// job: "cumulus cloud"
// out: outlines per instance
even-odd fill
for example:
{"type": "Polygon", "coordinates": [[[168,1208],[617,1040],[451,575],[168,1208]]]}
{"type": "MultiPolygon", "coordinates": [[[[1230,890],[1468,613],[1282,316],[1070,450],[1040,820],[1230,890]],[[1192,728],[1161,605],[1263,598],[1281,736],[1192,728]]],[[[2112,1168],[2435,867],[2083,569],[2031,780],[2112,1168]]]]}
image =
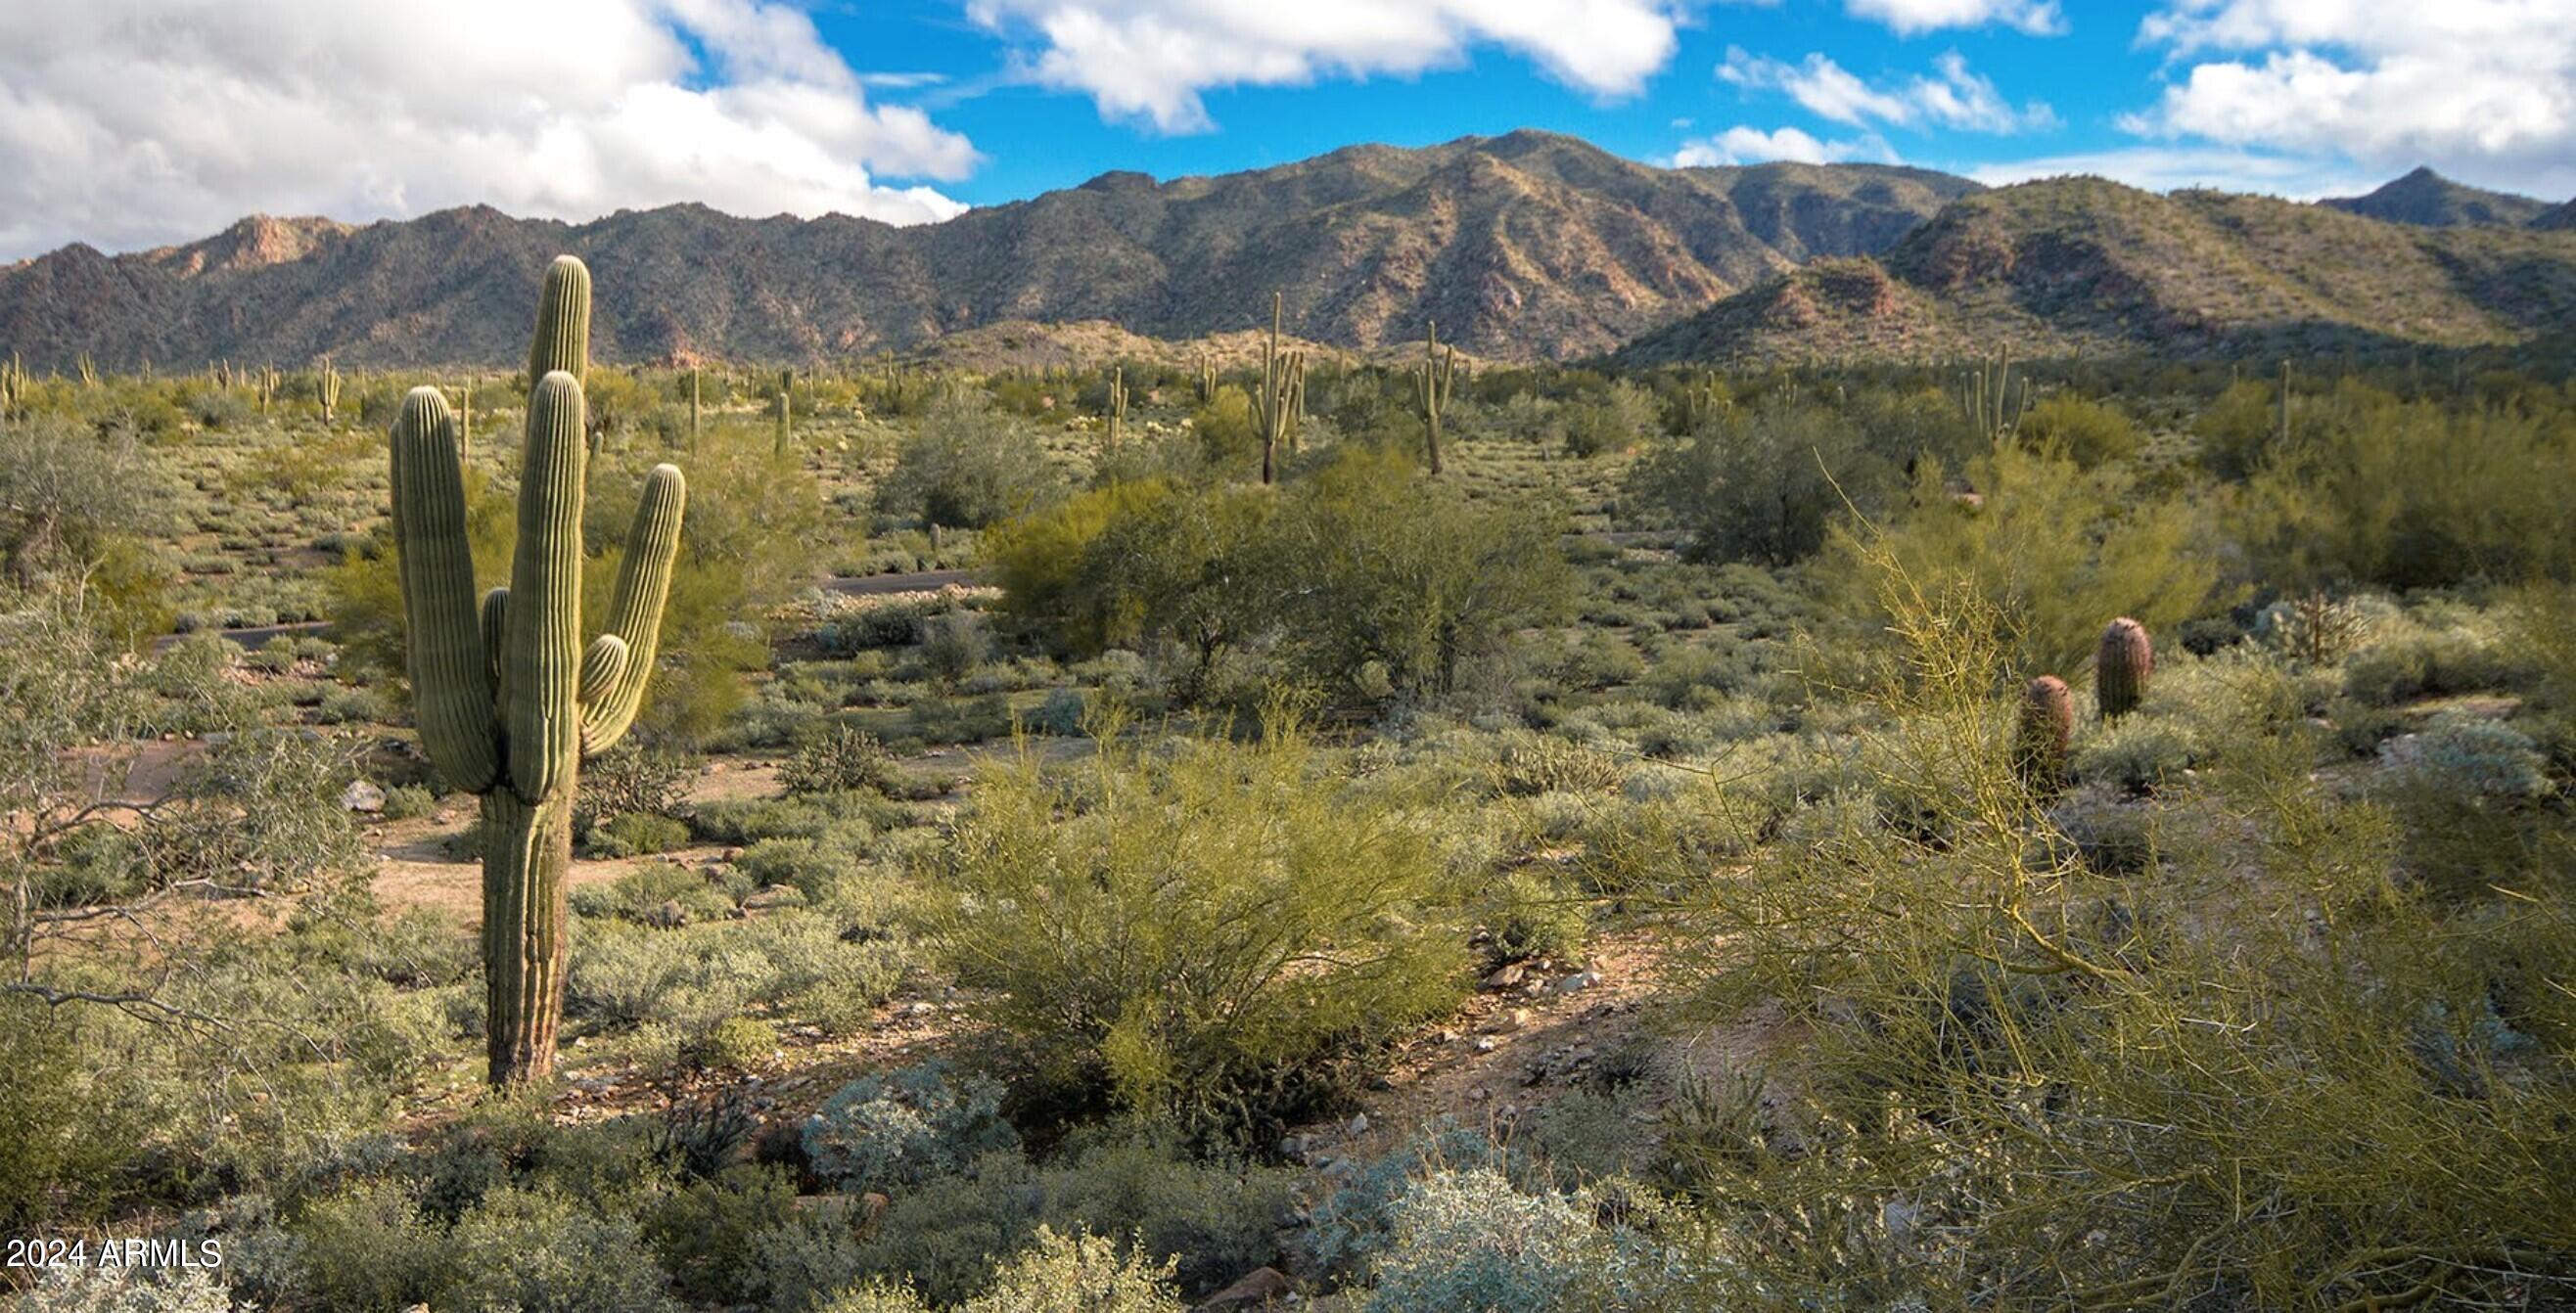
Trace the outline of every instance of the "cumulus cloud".
{"type": "Polygon", "coordinates": [[[1200,95],[1208,89],[1242,85],[1300,85],[1328,76],[1407,75],[1462,62],[1473,44],[1494,44],[1528,57],[1561,82],[1602,98],[1632,94],[1669,61],[1676,45],[1677,16],[1670,0],[1313,0],[1291,5],[1273,0],[969,0],[968,13],[979,24],[1015,37],[1034,36],[1037,48],[1027,55],[1027,75],[1043,84],[1088,94],[1107,118],[1143,122],[1164,133],[1203,131],[1213,126],[1200,95]]]}
{"type": "Polygon", "coordinates": [[[1871,133],[1851,140],[1822,140],[1793,126],[1767,131],[1747,126],[1737,126],[1708,138],[1685,143],[1672,158],[1673,167],[1732,166],[1776,161],[1817,164],[1857,161],[1897,164],[1899,158],[1886,141],[1871,133]]]}
{"type": "Polygon", "coordinates": [[[0,5],[0,259],[30,254],[74,239],[122,250],[203,236],[249,211],[326,214],[347,220],[400,216],[485,201],[515,213],[585,219],[610,210],[696,200],[740,214],[849,212],[900,222],[942,219],[964,208],[932,188],[882,186],[876,175],[953,181],[978,163],[972,144],[911,108],[868,104],[859,76],[820,38],[804,12],[774,0],[446,0],[435,6],[392,0],[85,0],[78,5],[0,5]]]}
{"type": "Polygon", "coordinates": [[[2000,24],[2034,35],[2052,35],[2067,31],[2066,20],[2055,0],[1848,0],[1847,10],[1855,16],[1882,22],[1904,36],[1946,28],[1969,28],[2000,24]]]}
{"type": "Polygon", "coordinates": [[[2349,160],[2383,176],[2426,161],[2465,180],[2560,198],[2576,190],[2576,31],[2565,0],[2170,0],[2141,24],[2140,41],[2165,48],[2178,74],[2152,108],[2124,119],[2123,127],[2147,136],[2349,160]]]}
{"type": "Polygon", "coordinates": [[[1969,70],[1964,57],[1953,51],[1936,58],[1933,75],[1915,75],[1892,84],[1872,85],[1820,52],[1810,54],[1796,66],[1734,47],[1717,70],[1719,79],[1747,90],[1783,92],[1820,118],[1855,127],[1865,127],[1874,122],[1907,127],[1936,127],[1990,133],[2009,133],[2052,126],[2057,120],[2049,106],[2038,101],[2017,109],[2005,100],[1990,80],[1969,70]]]}

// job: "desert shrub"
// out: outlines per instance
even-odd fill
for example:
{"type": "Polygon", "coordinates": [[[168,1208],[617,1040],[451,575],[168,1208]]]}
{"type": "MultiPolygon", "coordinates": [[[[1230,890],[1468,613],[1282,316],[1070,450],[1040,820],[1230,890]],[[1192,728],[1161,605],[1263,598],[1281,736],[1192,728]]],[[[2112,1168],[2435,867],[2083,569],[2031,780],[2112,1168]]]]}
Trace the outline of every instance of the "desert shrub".
{"type": "Polygon", "coordinates": [[[800,1129],[806,1153],[818,1173],[852,1191],[894,1192],[935,1175],[958,1172],[983,1153],[1015,1146],[1018,1136],[999,1116],[1002,1087],[980,1076],[956,1074],[945,1064],[935,1060],[856,1080],[835,1093],[800,1129]]]}
{"type": "Polygon", "coordinates": [[[432,815],[436,811],[437,798],[429,789],[418,785],[399,785],[387,791],[381,814],[388,820],[403,820],[418,819],[432,815]]]}
{"type": "Polygon", "coordinates": [[[683,813],[687,788],[699,771],[695,759],[683,755],[623,747],[583,763],[574,810],[574,825],[577,835],[589,832],[611,818],[629,815],[675,818],[683,813]]]}
{"type": "Polygon", "coordinates": [[[603,821],[587,832],[584,839],[587,856],[605,859],[616,859],[664,853],[686,846],[692,834],[686,822],[671,818],[643,813],[622,813],[603,821]]]}
{"type": "Polygon", "coordinates": [[[2481,579],[2566,578],[2571,565],[2569,507],[2552,491],[2576,464],[2566,425],[2529,412],[2485,407],[2454,409],[2432,402],[2402,402],[2356,381],[2345,381],[2330,397],[2300,406],[2289,444],[2275,448],[2247,485],[2240,532],[2263,579],[2288,588],[2376,585],[2398,589],[2445,586],[2481,579]]]}
{"type": "Polygon", "coordinates": [[[1314,683],[1354,689],[1362,669],[1376,662],[1397,692],[1432,695],[1452,692],[1464,665],[1496,650],[1510,633],[1562,613],[1571,581],[1553,524],[1562,517],[1544,505],[1470,502],[1446,482],[1418,478],[1398,457],[1358,451],[1346,453],[1304,482],[1275,514],[1271,552],[1291,570],[1272,591],[1289,602],[1280,615],[1282,647],[1314,683]]]}
{"type": "Polygon", "coordinates": [[[1171,1290],[1172,1263],[1148,1263],[1107,1238],[1081,1233],[1063,1235],[1042,1224],[1031,1247],[997,1269],[991,1287],[959,1307],[962,1313],[1182,1313],[1184,1306],[1171,1290]]]}
{"type": "Polygon", "coordinates": [[[1635,382],[1619,380],[1592,398],[1569,400],[1558,409],[1556,420],[1563,430],[1565,451],[1578,458],[1629,448],[1657,426],[1659,418],[1653,395],[1635,382]]]}
{"type": "Polygon", "coordinates": [[[1540,958],[1564,960],[1578,957],[1592,929],[1589,902],[1523,870],[1499,883],[1480,910],[1491,933],[1487,952],[1497,963],[1540,958]]]}
{"type": "Polygon", "coordinates": [[[874,734],[838,725],[801,746],[780,771],[780,783],[791,793],[831,793],[867,790],[884,792],[892,781],[894,768],[891,756],[874,734]]]}
{"type": "Polygon", "coordinates": [[[2418,734],[2402,736],[2383,745],[2380,756],[2391,773],[2405,777],[2409,783],[2467,799],[2515,800],[2535,798],[2551,790],[2543,759],[2531,737],[2494,720],[2445,712],[2418,734]]]}
{"type": "Polygon", "coordinates": [[[296,1243],[293,1286],[299,1296],[323,1308],[392,1312],[422,1302],[436,1293],[448,1273],[442,1230],[421,1215],[417,1195],[398,1180],[359,1181],[307,1205],[290,1231],[296,1243]]]}
{"type": "Polygon", "coordinates": [[[927,854],[932,882],[957,900],[941,923],[963,983],[994,990],[982,1008],[1062,1079],[1111,1087],[1128,1106],[1207,1106],[1224,1098],[1227,1084],[1380,1038],[1455,1001],[1463,964],[1444,909],[1449,900],[1438,850],[1380,793],[1312,777],[1313,754],[1292,727],[1278,726],[1253,747],[1194,741],[1155,761],[1112,743],[1097,745],[1071,801],[1028,755],[986,770],[949,845],[927,854]]]}
{"type": "Polygon", "coordinates": [[[707,880],[684,866],[670,862],[651,862],[627,872],[608,885],[589,885],[572,890],[568,898],[570,908],[585,917],[616,918],[642,925],[676,925],[684,922],[723,919],[735,912],[734,900],[710,885],[707,880]]]}
{"type": "Polygon", "coordinates": [[[1411,1182],[1390,1210],[1391,1236],[1373,1264],[1374,1284],[1362,1306],[1369,1309],[1550,1310],[1657,1307],[1680,1292],[1673,1258],[1626,1228],[1595,1228],[1596,1203],[1585,1194],[1523,1193],[1491,1166],[1434,1172],[1411,1182]]]}
{"type": "Polygon", "coordinates": [[[1694,555],[1709,561],[1749,560],[1779,564],[1802,559],[1823,546],[1829,525],[1850,497],[1871,512],[1882,508],[1900,481],[1896,462],[1889,453],[1873,450],[1848,418],[1824,408],[1774,402],[1749,410],[1731,410],[1709,416],[1685,442],[1649,453],[1630,474],[1630,496],[1692,532],[1694,555]]]}
{"type": "Polygon", "coordinates": [[[611,1027],[655,1023],[670,1028],[682,1044],[704,1035],[726,1019],[764,1005],[840,1014],[881,1000],[893,990],[907,964],[910,946],[899,936],[874,936],[861,943],[842,939],[838,922],[810,910],[781,911],[749,921],[728,921],[676,934],[603,921],[578,923],[567,977],[567,1012],[611,1027]]]}
{"type": "Polygon", "coordinates": [[[1047,502],[1060,493],[1062,481],[1023,422],[992,410],[979,395],[959,393],[936,401],[898,449],[895,467],[876,491],[877,512],[902,522],[978,529],[1047,502]]]}
{"type": "Polygon", "coordinates": [[[2073,755],[2074,774],[2081,780],[2106,782],[2133,793],[2146,793],[2178,780],[2184,771],[2196,763],[2201,750],[2188,725],[2156,714],[2134,714],[2095,726],[2078,744],[2073,755]]]}
{"type": "Polygon", "coordinates": [[[764,1019],[748,1017],[729,1017],[682,1043],[678,1051],[679,1058],[685,1065],[701,1068],[746,1068],[777,1050],[780,1037],[777,1025],[764,1019]]]}
{"type": "Polygon", "coordinates": [[[1220,386],[1210,400],[1191,415],[1190,423],[1207,465],[1232,477],[1250,477],[1258,472],[1260,445],[1252,401],[1242,388],[1228,384],[1220,386]]]}
{"type": "Polygon", "coordinates": [[[1617,787],[1624,773],[1621,765],[1614,757],[1554,736],[1518,732],[1507,740],[1496,767],[1498,788],[1506,795],[1527,796],[1549,793],[1601,793],[1617,787]]]}
{"type": "Polygon", "coordinates": [[[635,1221],[601,1212],[556,1193],[505,1187],[490,1194],[458,1220],[446,1239],[451,1278],[432,1304],[464,1313],[588,1313],[611,1308],[647,1313],[681,1308],[668,1294],[666,1278],[645,1247],[635,1221]]]}
{"type": "Polygon", "coordinates": [[[2135,455],[2145,443],[2145,434],[2130,417],[2104,403],[2060,392],[2041,399],[2022,416],[2016,428],[2016,439],[2089,468],[2135,455]]]}
{"type": "Polygon", "coordinates": [[[2183,504],[2144,496],[2119,466],[2085,472],[2072,462],[2007,446],[1970,467],[1970,482],[1982,493],[1982,503],[1966,505],[1948,495],[1940,469],[1927,460],[1917,471],[1914,510],[1894,526],[1837,529],[1825,572],[1855,611],[1886,618],[1891,612],[1882,596],[1892,576],[1935,591],[1968,590],[1980,601],[1969,614],[1998,627],[2016,675],[2079,674],[2107,616],[2130,615],[2155,632],[2166,632],[2202,607],[2217,579],[2195,511],[2183,504]]]}
{"type": "Polygon", "coordinates": [[[773,1166],[728,1162],[739,1142],[727,1142],[707,1164],[710,1171],[653,1199],[640,1216],[641,1233],[683,1297],[706,1303],[754,1302],[764,1293],[758,1261],[760,1238],[793,1223],[797,1194],[792,1174],[773,1166]]]}
{"type": "Polygon", "coordinates": [[[203,1268],[96,1268],[60,1267],[47,1270],[38,1282],[12,1306],[21,1313],[230,1313],[234,1306],[218,1276],[203,1268]]]}
{"type": "Polygon", "coordinates": [[[981,614],[961,609],[944,612],[925,622],[920,654],[924,665],[940,687],[953,689],[982,666],[991,655],[991,638],[981,614]]]}
{"type": "Polygon", "coordinates": [[[736,864],[741,873],[756,885],[782,885],[795,888],[809,900],[822,897],[855,868],[855,856],[849,849],[810,838],[787,837],[762,839],[745,848],[736,864]]]}
{"type": "Polygon", "coordinates": [[[2374,627],[2370,640],[2343,661],[2345,695],[2371,705],[2389,706],[2423,696],[2487,690],[2516,678],[2501,649],[2488,634],[2462,626],[2432,628],[2406,621],[2390,621],[2374,627]]]}

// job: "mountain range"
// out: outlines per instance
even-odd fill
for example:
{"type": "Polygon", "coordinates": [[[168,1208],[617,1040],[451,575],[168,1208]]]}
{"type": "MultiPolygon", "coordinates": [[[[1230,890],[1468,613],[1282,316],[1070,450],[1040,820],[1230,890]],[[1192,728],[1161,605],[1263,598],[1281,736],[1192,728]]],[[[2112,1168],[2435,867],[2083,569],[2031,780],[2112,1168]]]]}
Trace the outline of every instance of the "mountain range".
{"type": "Polygon", "coordinates": [[[1868,164],[1655,168],[1558,134],[1526,130],[1414,149],[1362,144],[1275,168],[1162,182],[1130,172],[913,228],[847,217],[747,219],[687,204],[569,224],[470,207],[366,225],[255,215],[204,241],[113,257],[79,244],[0,269],[0,350],[55,370],[86,354],[104,368],[334,360],[350,367],[516,364],[530,294],[546,259],[567,250],[587,260],[598,282],[592,350],[601,360],[806,362],[887,352],[953,359],[1056,358],[1092,345],[1234,336],[1267,325],[1274,290],[1291,334],[1362,354],[1386,354],[1437,322],[1444,338],[1483,358],[1660,360],[1952,352],[2009,342],[2028,350],[2153,347],[2187,354],[2263,349],[2283,338],[2457,345],[2518,341],[2576,324],[2576,212],[2460,186],[2421,169],[2367,196],[2310,205],[2204,191],[2157,195],[2090,178],[1992,188],[1931,170],[1868,164]]]}

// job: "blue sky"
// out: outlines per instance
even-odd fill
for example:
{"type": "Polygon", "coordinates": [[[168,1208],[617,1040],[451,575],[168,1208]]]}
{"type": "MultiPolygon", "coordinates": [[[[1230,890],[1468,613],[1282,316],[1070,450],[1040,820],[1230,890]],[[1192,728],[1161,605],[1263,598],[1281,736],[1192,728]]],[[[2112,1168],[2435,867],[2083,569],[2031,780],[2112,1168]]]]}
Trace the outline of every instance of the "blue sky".
{"type": "Polygon", "coordinates": [[[194,239],[255,211],[367,221],[474,203],[569,220],[689,200],[745,215],[853,213],[897,223],[930,221],[1126,168],[1166,177],[1268,166],[1363,141],[1423,144],[1526,126],[1565,131],[1648,163],[1725,163],[1777,158],[1899,161],[1998,181],[2086,171],[2153,188],[2207,185],[2304,197],[2360,191],[2423,163],[2465,181],[2564,200],[2576,181],[2576,0],[540,0],[86,0],[79,6],[0,5],[0,261],[80,240],[113,252],[194,239]]]}
{"type": "MultiPolygon", "coordinates": [[[[2367,189],[2420,162],[2465,179],[2560,198],[2576,185],[2576,138],[2563,85],[2530,144],[2439,130],[2443,106],[2425,114],[2436,130],[2384,140],[2325,137],[2271,120],[2298,115],[2302,56],[2349,75],[2439,57],[2463,36],[2502,57],[2517,17],[2564,28],[2576,10],[2506,3],[2460,33],[2418,14],[2373,37],[2384,12],[2433,4],[2105,0],[1873,0],[1670,7],[1672,46],[1630,85],[1566,74],[1537,43],[1470,31],[1447,48],[1381,71],[1340,69],[1328,55],[1291,74],[1216,80],[1192,89],[1204,113],[1179,123],[1113,105],[1116,92],[1047,70],[1054,14],[1088,7],[1105,14],[1156,7],[1007,0],[972,11],[953,3],[908,0],[895,4],[840,4],[813,11],[819,34],[864,72],[923,76],[930,85],[876,87],[880,102],[917,104],[984,152],[981,166],[941,190],[970,204],[1005,202],[1121,167],[1165,177],[1263,166],[1366,140],[1413,146],[1530,125],[1580,135],[1622,155],[1655,163],[1817,158],[1897,161],[2000,181],[2082,169],[2157,188],[2208,184],[2305,198],[2367,189]],[[2200,69],[2259,75],[2233,91],[2200,69]],[[2270,91],[2282,108],[2237,103],[2270,91]]],[[[2537,73],[2564,68],[2565,39],[2545,36],[2537,73]]]]}

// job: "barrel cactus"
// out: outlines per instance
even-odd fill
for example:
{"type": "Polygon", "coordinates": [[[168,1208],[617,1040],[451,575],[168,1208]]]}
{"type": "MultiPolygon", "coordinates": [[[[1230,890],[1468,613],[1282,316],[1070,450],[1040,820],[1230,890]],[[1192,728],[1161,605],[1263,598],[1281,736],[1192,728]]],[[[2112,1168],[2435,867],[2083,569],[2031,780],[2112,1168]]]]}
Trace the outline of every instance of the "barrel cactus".
{"type": "Polygon", "coordinates": [[[2054,790],[2064,779],[2074,719],[2072,695],[2065,681],[2053,675],[2044,675],[2030,680],[2025,686],[2017,720],[2014,749],[2016,772],[2027,786],[2040,790],[2054,790]]]}
{"type": "Polygon", "coordinates": [[[2109,623],[2101,637],[2096,655],[2095,687],[2098,712],[2103,720],[2113,720],[2137,708],[2146,694],[2154,665],[2151,639],[2145,627],[2133,618],[2121,617],[2109,623]]]}
{"type": "Polygon", "coordinates": [[[417,723],[426,754],[451,786],[480,795],[484,838],[482,947],[486,974],[489,1078],[494,1085],[540,1080],[551,1074],[563,996],[567,875],[571,860],[572,808],[581,760],[615,745],[635,720],[651,670],[682,521],[686,486],[678,468],[661,464],[645,479],[603,631],[584,647],[581,602],[585,408],[581,380],[588,335],[589,275],[578,260],[562,256],[547,273],[532,358],[515,556],[509,584],[476,600],[455,418],[438,388],[418,387],[408,394],[391,432],[393,515],[417,723]]]}

